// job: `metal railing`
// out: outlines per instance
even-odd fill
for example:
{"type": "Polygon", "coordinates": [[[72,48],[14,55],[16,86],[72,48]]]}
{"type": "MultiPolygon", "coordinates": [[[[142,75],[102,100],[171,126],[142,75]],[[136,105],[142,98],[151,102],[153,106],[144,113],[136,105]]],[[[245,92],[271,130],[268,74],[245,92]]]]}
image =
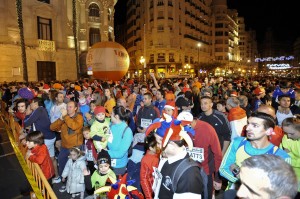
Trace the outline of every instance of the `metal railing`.
{"type": "Polygon", "coordinates": [[[32,188],[34,193],[31,194],[31,198],[46,199],[58,199],[48,181],[45,177],[39,165],[36,163],[31,162],[27,159],[25,159],[25,155],[28,148],[19,139],[20,133],[22,129],[20,125],[15,121],[13,115],[6,111],[6,104],[1,100],[1,106],[2,120],[4,121],[11,144],[22,168],[32,188]]]}

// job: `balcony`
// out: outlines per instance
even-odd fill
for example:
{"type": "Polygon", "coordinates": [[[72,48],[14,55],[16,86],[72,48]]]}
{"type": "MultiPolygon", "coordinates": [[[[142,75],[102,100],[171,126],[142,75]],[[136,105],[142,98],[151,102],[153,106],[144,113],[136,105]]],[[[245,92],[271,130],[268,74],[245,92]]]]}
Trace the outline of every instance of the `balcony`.
{"type": "Polygon", "coordinates": [[[100,23],[100,17],[97,17],[89,16],[88,19],[89,22],[93,22],[100,23]]]}
{"type": "Polygon", "coordinates": [[[40,40],[39,38],[38,43],[38,47],[40,51],[45,51],[52,52],[56,51],[55,42],[56,41],[44,40],[40,40]]]}

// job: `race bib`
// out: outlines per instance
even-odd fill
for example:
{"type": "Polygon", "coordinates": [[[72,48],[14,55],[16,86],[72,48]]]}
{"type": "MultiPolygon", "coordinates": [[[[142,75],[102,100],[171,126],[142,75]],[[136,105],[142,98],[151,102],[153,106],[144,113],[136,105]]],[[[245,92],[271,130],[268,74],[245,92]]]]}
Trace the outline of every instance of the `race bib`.
{"type": "Polygon", "coordinates": [[[86,153],[86,157],[87,161],[93,161],[94,160],[93,157],[92,150],[87,150],[86,153]]]}
{"type": "Polygon", "coordinates": [[[152,120],[151,119],[147,119],[141,118],[141,127],[146,128],[152,123],[152,120]]]}
{"type": "Polygon", "coordinates": [[[190,151],[187,147],[187,153],[188,151],[189,155],[194,161],[199,162],[203,162],[204,160],[204,150],[203,148],[193,147],[194,148],[190,151]]]}
{"type": "Polygon", "coordinates": [[[162,175],[158,169],[158,168],[153,167],[153,173],[152,173],[154,181],[152,186],[152,190],[155,192],[157,189],[158,188],[160,187],[162,180],[162,175]]]}
{"type": "Polygon", "coordinates": [[[111,166],[114,167],[116,166],[116,159],[111,159],[111,166]]]}

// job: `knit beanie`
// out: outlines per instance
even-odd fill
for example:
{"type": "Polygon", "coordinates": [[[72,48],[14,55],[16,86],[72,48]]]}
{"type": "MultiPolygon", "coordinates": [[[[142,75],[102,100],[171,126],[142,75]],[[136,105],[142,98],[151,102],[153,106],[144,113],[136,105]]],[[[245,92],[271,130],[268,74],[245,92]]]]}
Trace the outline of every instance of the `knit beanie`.
{"type": "Polygon", "coordinates": [[[102,150],[98,153],[97,160],[98,164],[102,164],[107,163],[107,164],[111,165],[111,158],[107,151],[106,150],[102,150]]]}

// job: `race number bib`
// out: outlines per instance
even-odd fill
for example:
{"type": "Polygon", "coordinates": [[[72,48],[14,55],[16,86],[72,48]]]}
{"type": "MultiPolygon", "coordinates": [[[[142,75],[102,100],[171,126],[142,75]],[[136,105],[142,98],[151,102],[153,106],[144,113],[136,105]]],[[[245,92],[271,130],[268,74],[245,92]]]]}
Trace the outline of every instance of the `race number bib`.
{"type": "Polygon", "coordinates": [[[86,157],[87,161],[93,161],[94,160],[92,150],[87,150],[86,153],[86,157]]]}
{"type": "Polygon", "coordinates": [[[151,119],[147,119],[141,118],[141,127],[146,128],[152,123],[152,120],[151,119]]]}
{"type": "Polygon", "coordinates": [[[162,175],[158,169],[158,168],[153,167],[153,173],[152,173],[154,181],[152,186],[152,190],[155,192],[160,186],[162,181],[162,175]]]}
{"type": "Polygon", "coordinates": [[[111,159],[111,166],[114,167],[116,166],[116,159],[111,159]]]}
{"type": "Polygon", "coordinates": [[[187,147],[187,153],[188,151],[189,155],[194,161],[199,162],[203,162],[204,160],[204,150],[203,148],[193,147],[194,148],[190,151],[187,147]]]}

